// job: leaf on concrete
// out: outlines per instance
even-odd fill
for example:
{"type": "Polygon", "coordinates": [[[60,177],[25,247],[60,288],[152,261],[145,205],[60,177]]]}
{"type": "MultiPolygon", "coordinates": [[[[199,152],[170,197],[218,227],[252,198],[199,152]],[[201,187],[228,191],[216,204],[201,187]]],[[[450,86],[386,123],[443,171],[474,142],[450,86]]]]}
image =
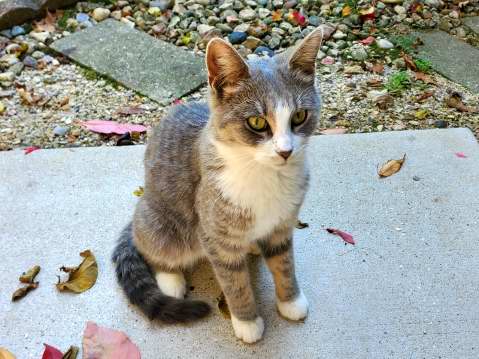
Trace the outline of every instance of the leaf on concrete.
{"type": "Polygon", "coordinates": [[[355,242],[352,235],[348,233],[338,229],[330,228],[328,228],[326,229],[328,233],[334,234],[340,237],[347,243],[354,245],[355,243],[355,242]]]}
{"type": "Polygon", "coordinates": [[[463,103],[462,96],[459,92],[454,92],[446,99],[446,103],[449,107],[454,108],[462,112],[474,113],[479,112],[479,108],[475,108],[468,106],[463,103]]]}
{"type": "Polygon", "coordinates": [[[41,269],[41,267],[37,265],[36,265],[30,269],[26,272],[25,272],[19,277],[19,281],[23,283],[33,283],[36,276],[40,271],[41,269]]]}
{"type": "Polygon", "coordinates": [[[4,348],[1,348],[0,346],[0,359],[16,359],[16,358],[11,352],[4,348]]]}
{"type": "Polygon", "coordinates": [[[34,146],[31,146],[24,148],[24,154],[27,155],[35,151],[40,150],[40,147],[34,146]]]}
{"type": "Polygon", "coordinates": [[[59,291],[71,291],[76,293],[80,293],[85,291],[91,288],[95,283],[97,279],[98,275],[98,268],[96,260],[93,254],[89,249],[80,253],[80,256],[84,258],[80,265],[78,267],[70,268],[64,266],[59,269],[69,274],[69,279],[65,282],[60,282],[55,285],[59,291]]]}
{"type": "Polygon", "coordinates": [[[75,346],[71,346],[65,354],[64,353],[62,359],[76,359],[78,355],[79,351],[79,348],[75,346]]]}
{"type": "Polygon", "coordinates": [[[117,122],[113,121],[99,120],[92,120],[88,121],[84,121],[79,123],[89,130],[93,132],[107,134],[118,134],[122,135],[128,132],[139,132],[141,133],[146,132],[147,128],[143,125],[131,124],[121,124],[117,122]]]}
{"type": "Polygon", "coordinates": [[[457,152],[455,153],[456,157],[461,158],[467,158],[467,156],[462,152],[457,152]]]}
{"type": "Polygon", "coordinates": [[[307,223],[302,222],[298,219],[297,218],[296,228],[301,229],[303,229],[309,227],[309,224],[307,223]]]}
{"type": "Polygon", "coordinates": [[[54,347],[47,344],[44,344],[45,348],[44,353],[43,351],[42,359],[62,359],[63,355],[64,354],[54,347]]]}
{"type": "Polygon", "coordinates": [[[12,301],[16,301],[24,297],[32,290],[37,288],[39,284],[38,282],[33,282],[35,283],[30,283],[18,289],[13,293],[12,297],[12,301]]]}
{"type": "Polygon", "coordinates": [[[92,322],[88,322],[84,333],[82,346],[83,352],[83,358],[106,359],[141,359],[140,351],[136,345],[129,339],[125,333],[104,327],[101,327],[92,322]]]}
{"type": "Polygon", "coordinates": [[[384,177],[388,177],[398,172],[402,167],[404,163],[406,158],[406,154],[405,153],[403,157],[404,158],[395,160],[395,159],[387,161],[386,163],[382,165],[378,172],[379,177],[384,178],[384,177]]]}
{"type": "Polygon", "coordinates": [[[139,197],[143,196],[144,192],[144,188],[141,186],[140,186],[135,190],[134,189],[133,194],[138,197],[139,197]]]}
{"type": "Polygon", "coordinates": [[[345,128],[338,127],[336,128],[331,128],[325,129],[320,131],[320,134],[325,135],[337,135],[347,133],[347,129],[345,128]]]}
{"type": "Polygon", "coordinates": [[[231,316],[228,305],[226,301],[224,293],[220,293],[222,294],[217,298],[218,306],[218,308],[225,319],[231,319],[231,316]]]}

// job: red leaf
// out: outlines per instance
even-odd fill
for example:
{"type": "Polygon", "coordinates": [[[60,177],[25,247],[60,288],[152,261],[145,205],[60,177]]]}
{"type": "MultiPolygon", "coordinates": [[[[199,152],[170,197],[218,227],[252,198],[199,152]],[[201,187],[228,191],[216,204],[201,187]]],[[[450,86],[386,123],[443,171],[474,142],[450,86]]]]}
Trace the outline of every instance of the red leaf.
{"type": "Polygon", "coordinates": [[[101,327],[92,322],[88,322],[84,332],[83,343],[83,358],[90,358],[113,359],[141,359],[141,356],[138,347],[127,337],[125,333],[104,327],[101,327]]]}
{"type": "Polygon", "coordinates": [[[62,359],[63,355],[64,354],[57,349],[56,348],[44,343],[45,348],[44,352],[42,356],[42,359],[62,359]]]}
{"type": "Polygon", "coordinates": [[[467,158],[467,156],[462,152],[456,152],[455,155],[459,158],[467,158]]]}
{"type": "Polygon", "coordinates": [[[359,42],[364,45],[368,45],[372,44],[375,40],[376,39],[372,36],[370,36],[360,41],[359,42]]]}
{"type": "Polygon", "coordinates": [[[306,20],[305,16],[298,11],[294,11],[292,14],[292,15],[296,21],[298,25],[303,26],[305,25],[306,21],[306,20]]]}
{"type": "Polygon", "coordinates": [[[31,153],[37,150],[40,150],[40,147],[35,146],[31,146],[24,149],[24,154],[26,155],[31,153]]]}
{"type": "Polygon", "coordinates": [[[121,124],[115,121],[95,120],[87,121],[81,122],[81,125],[93,132],[107,134],[124,134],[128,132],[137,132],[144,133],[147,129],[144,125],[128,124],[121,124]]]}
{"type": "Polygon", "coordinates": [[[352,235],[346,232],[339,230],[340,229],[327,228],[328,233],[334,234],[339,236],[347,243],[354,245],[355,243],[355,242],[352,235]]]}

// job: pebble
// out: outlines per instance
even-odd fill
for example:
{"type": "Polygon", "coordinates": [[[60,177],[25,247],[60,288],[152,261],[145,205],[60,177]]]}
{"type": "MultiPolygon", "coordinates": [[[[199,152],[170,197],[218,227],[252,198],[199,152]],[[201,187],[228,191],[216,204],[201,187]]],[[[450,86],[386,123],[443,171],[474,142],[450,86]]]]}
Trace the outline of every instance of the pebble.
{"type": "Polygon", "coordinates": [[[335,32],[332,37],[335,39],[339,40],[340,39],[345,39],[347,36],[347,34],[343,33],[343,32],[339,30],[335,32]]]}
{"type": "Polygon", "coordinates": [[[11,30],[11,36],[14,37],[25,34],[25,29],[21,26],[13,26],[11,30]]]}
{"type": "Polygon", "coordinates": [[[275,49],[279,47],[281,43],[281,38],[277,36],[272,36],[268,43],[269,48],[274,49],[275,49]]]}
{"type": "Polygon", "coordinates": [[[252,9],[244,9],[239,12],[239,18],[242,20],[247,21],[254,20],[257,16],[256,11],[255,11],[252,9]]]}
{"type": "Polygon", "coordinates": [[[28,67],[35,68],[37,67],[37,60],[35,59],[31,56],[25,56],[25,58],[23,60],[24,65],[28,67]]]}
{"type": "Polygon", "coordinates": [[[444,120],[437,120],[434,122],[434,126],[437,128],[447,128],[448,126],[448,122],[444,120]]]}
{"type": "Polygon", "coordinates": [[[149,4],[150,7],[158,7],[161,11],[165,11],[171,8],[172,8],[175,3],[175,1],[173,0],[154,0],[156,1],[151,1],[149,4]]]}
{"type": "Polygon", "coordinates": [[[246,40],[243,43],[243,45],[251,50],[254,50],[261,42],[261,40],[260,39],[253,36],[248,36],[246,40]]]}
{"type": "Polygon", "coordinates": [[[148,14],[154,16],[152,17],[157,17],[161,15],[162,14],[162,10],[158,7],[150,7],[148,10],[148,14]]]}
{"type": "Polygon", "coordinates": [[[0,82],[6,82],[4,81],[11,82],[16,78],[14,77],[16,77],[14,72],[8,71],[6,72],[0,73],[0,82]]]}
{"type": "Polygon", "coordinates": [[[389,41],[390,40],[384,39],[377,39],[376,42],[377,46],[382,49],[390,49],[394,48],[394,44],[389,41]]]}
{"type": "Polygon", "coordinates": [[[214,26],[203,24],[199,24],[197,28],[199,35],[202,36],[211,30],[215,28],[214,26]]]}
{"type": "Polygon", "coordinates": [[[107,10],[109,9],[99,7],[99,8],[94,9],[92,14],[92,18],[97,21],[100,22],[104,20],[110,16],[110,10],[107,10]]]}
{"type": "Polygon", "coordinates": [[[80,23],[82,23],[88,21],[89,21],[89,15],[85,13],[78,13],[76,16],[76,20],[80,23]]]}
{"type": "Polygon", "coordinates": [[[45,55],[46,54],[41,51],[37,51],[39,50],[35,51],[31,54],[32,57],[37,60],[43,58],[45,55]]]}
{"type": "Polygon", "coordinates": [[[398,5],[397,4],[394,8],[394,11],[399,15],[407,14],[406,13],[407,11],[405,7],[398,5]]]}
{"type": "Polygon", "coordinates": [[[0,58],[0,67],[9,67],[19,62],[19,59],[14,55],[8,54],[1,57],[0,58]]]}
{"type": "Polygon", "coordinates": [[[247,33],[245,32],[240,32],[234,31],[228,35],[228,38],[231,44],[237,44],[241,43],[246,40],[247,36],[247,33]]]}
{"type": "Polygon", "coordinates": [[[46,31],[42,32],[35,32],[33,31],[29,33],[29,36],[38,41],[44,43],[49,39],[50,35],[50,33],[46,31]]]}
{"type": "Polygon", "coordinates": [[[259,8],[258,11],[258,16],[262,19],[266,18],[267,17],[271,14],[271,11],[269,9],[265,8],[259,8]]]}
{"type": "Polygon", "coordinates": [[[53,134],[56,136],[63,136],[68,133],[69,128],[61,126],[56,126],[53,130],[53,134]]]}
{"type": "Polygon", "coordinates": [[[308,20],[309,24],[316,27],[320,25],[321,21],[321,20],[318,16],[312,15],[314,16],[310,16],[308,20]]]}
{"type": "Polygon", "coordinates": [[[368,58],[368,54],[364,46],[360,44],[354,44],[350,49],[350,54],[353,59],[357,61],[363,61],[367,59],[368,58]]]}
{"type": "Polygon", "coordinates": [[[19,62],[13,65],[9,68],[9,71],[14,73],[16,76],[20,75],[20,74],[23,70],[25,65],[21,62],[19,62]]]}

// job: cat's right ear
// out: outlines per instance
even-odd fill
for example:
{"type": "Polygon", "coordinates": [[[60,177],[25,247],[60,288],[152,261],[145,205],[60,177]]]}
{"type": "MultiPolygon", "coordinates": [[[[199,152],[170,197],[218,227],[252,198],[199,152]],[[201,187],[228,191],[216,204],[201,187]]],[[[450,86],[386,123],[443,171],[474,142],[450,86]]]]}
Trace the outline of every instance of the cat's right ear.
{"type": "Polygon", "coordinates": [[[240,81],[250,77],[248,65],[246,63],[232,46],[220,38],[213,38],[208,44],[206,51],[206,64],[208,71],[208,82],[212,89],[223,92],[233,92],[240,81]]]}

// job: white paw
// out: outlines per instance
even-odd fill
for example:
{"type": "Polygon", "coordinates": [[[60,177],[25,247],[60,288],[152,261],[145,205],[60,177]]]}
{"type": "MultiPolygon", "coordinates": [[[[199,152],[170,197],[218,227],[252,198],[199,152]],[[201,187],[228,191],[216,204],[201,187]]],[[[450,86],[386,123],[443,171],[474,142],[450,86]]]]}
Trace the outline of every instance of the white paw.
{"type": "Polygon", "coordinates": [[[291,301],[286,302],[282,302],[277,299],[277,305],[278,309],[282,316],[288,319],[293,320],[299,320],[303,319],[307,316],[308,310],[309,305],[307,300],[302,291],[301,291],[297,298],[291,301]]]}
{"type": "Polygon", "coordinates": [[[264,331],[264,322],[262,318],[258,316],[255,320],[247,321],[240,320],[233,315],[231,315],[231,319],[233,327],[236,337],[242,340],[247,343],[254,343],[261,339],[264,331]]]}
{"type": "Polygon", "coordinates": [[[186,283],[183,273],[176,273],[158,272],[156,275],[156,279],[159,287],[162,292],[166,295],[180,299],[183,299],[186,293],[186,283]]]}

